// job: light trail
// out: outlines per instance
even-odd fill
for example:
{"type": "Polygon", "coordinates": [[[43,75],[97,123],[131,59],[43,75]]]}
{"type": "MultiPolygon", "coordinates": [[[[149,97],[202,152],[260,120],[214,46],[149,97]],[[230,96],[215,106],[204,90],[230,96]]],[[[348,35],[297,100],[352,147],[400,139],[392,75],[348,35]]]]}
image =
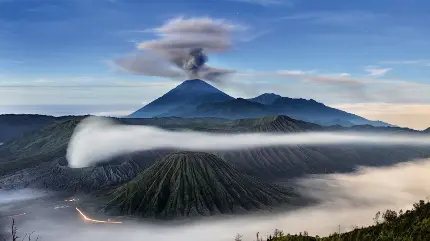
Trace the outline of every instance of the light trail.
{"type": "Polygon", "coordinates": [[[54,209],[59,209],[67,208],[71,207],[67,205],[63,205],[61,206],[55,206],[54,209]]]}
{"type": "Polygon", "coordinates": [[[26,213],[21,213],[19,214],[8,216],[10,218],[22,216],[26,215],[26,213]]]}
{"type": "Polygon", "coordinates": [[[80,209],[76,207],[76,209],[81,216],[85,221],[90,221],[95,223],[99,223],[116,224],[122,224],[122,222],[111,221],[107,220],[108,221],[100,220],[92,219],[86,216],[80,209]]]}

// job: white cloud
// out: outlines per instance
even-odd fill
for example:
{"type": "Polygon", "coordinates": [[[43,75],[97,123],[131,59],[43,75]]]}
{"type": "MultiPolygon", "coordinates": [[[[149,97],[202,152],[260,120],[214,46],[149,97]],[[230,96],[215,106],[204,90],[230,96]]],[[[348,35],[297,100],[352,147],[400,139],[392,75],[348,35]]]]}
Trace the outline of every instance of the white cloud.
{"type": "Polygon", "coordinates": [[[366,68],[365,66],[365,71],[369,73],[369,75],[374,76],[383,76],[393,68],[381,68],[377,66],[367,66],[366,68]]]}
{"type": "Polygon", "coordinates": [[[307,71],[299,70],[279,70],[281,71],[276,71],[281,75],[302,75],[307,74],[307,71]]]}
{"type": "Polygon", "coordinates": [[[236,24],[229,23],[225,20],[221,19],[214,19],[206,17],[202,18],[187,18],[179,17],[167,21],[165,25],[153,29],[153,32],[161,34],[166,36],[178,34],[186,34],[184,33],[201,35],[202,34],[210,34],[225,35],[229,32],[246,28],[236,24]]]}
{"type": "Polygon", "coordinates": [[[342,77],[351,77],[351,74],[347,73],[340,73],[339,76],[342,77]]]}

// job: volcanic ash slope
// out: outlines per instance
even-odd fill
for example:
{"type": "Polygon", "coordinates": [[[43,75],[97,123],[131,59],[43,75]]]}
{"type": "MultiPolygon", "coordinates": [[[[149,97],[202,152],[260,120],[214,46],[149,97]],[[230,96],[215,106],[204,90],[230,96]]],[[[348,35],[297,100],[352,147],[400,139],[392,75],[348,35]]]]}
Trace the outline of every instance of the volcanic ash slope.
{"type": "Polygon", "coordinates": [[[142,217],[154,217],[164,219],[169,218],[193,216],[207,216],[217,214],[227,214],[240,213],[244,211],[263,209],[292,201],[294,195],[291,190],[269,183],[241,173],[218,157],[212,154],[188,152],[181,152],[168,155],[143,172],[132,181],[118,188],[113,194],[111,199],[106,208],[109,213],[119,213],[123,215],[134,215],[142,217]]]}

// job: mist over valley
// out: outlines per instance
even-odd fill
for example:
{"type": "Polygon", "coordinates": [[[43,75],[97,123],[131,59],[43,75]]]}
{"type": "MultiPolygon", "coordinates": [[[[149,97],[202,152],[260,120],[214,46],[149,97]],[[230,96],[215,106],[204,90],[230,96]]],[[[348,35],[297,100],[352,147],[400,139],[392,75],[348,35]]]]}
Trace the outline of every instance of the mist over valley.
{"type": "Polygon", "coordinates": [[[118,241],[122,240],[201,241],[430,241],[430,133],[430,57],[424,50],[429,49],[429,3],[423,0],[414,3],[388,0],[347,2],[340,0],[312,2],[295,0],[171,0],[145,1],[111,0],[87,1],[80,0],[52,1],[0,0],[0,240],[9,241],[118,241]]]}

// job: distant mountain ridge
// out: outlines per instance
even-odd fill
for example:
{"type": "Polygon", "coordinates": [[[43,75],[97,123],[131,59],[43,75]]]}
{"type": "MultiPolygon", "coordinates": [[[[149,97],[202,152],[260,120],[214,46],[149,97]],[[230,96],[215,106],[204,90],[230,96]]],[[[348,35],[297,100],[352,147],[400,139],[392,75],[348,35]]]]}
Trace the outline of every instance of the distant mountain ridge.
{"type": "Polygon", "coordinates": [[[270,105],[274,103],[274,102],[280,98],[282,98],[282,96],[272,93],[266,93],[259,96],[249,99],[248,100],[252,102],[258,103],[266,105],[270,105]]]}
{"type": "Polygon", "coordinates": [[[376,126],[390,126],[389,124],[378,121],[371,121],[359,116],[344,111],[329,107],[314,100],[296,99],[281,96],[274,93],[266,93],[251,99],[234,98],[221,91],[204,81],[197,79],[185,81],[164,95],[133,113],[127,117],[134,118],[171,117],[212,117],[230,119],[254,118],[277,115],[285,115],[292,118],[305,121],[327,126],[334,125],[349,126],[370,124],[376,126]]]}
{"type": "Polygon", "coordinates": [[[53,117],[41,115],[21,115],[9,114],[7,115],[0,115],[0,143],[5,142],[19,136],[23,133],[39,129],[43,126],[51,122],[53,117]]]}
{"type": "Polygon", "coordinates": [[[261,118],[245,119],[241,119],[236,121],[237,125],[241,126],[246,127],[250,130],[256,132],[293,132],[316,131],[320,131],[324,129],[319,125],[298,120],[293,119],[286,116],[268,116],[261,118]]]}

